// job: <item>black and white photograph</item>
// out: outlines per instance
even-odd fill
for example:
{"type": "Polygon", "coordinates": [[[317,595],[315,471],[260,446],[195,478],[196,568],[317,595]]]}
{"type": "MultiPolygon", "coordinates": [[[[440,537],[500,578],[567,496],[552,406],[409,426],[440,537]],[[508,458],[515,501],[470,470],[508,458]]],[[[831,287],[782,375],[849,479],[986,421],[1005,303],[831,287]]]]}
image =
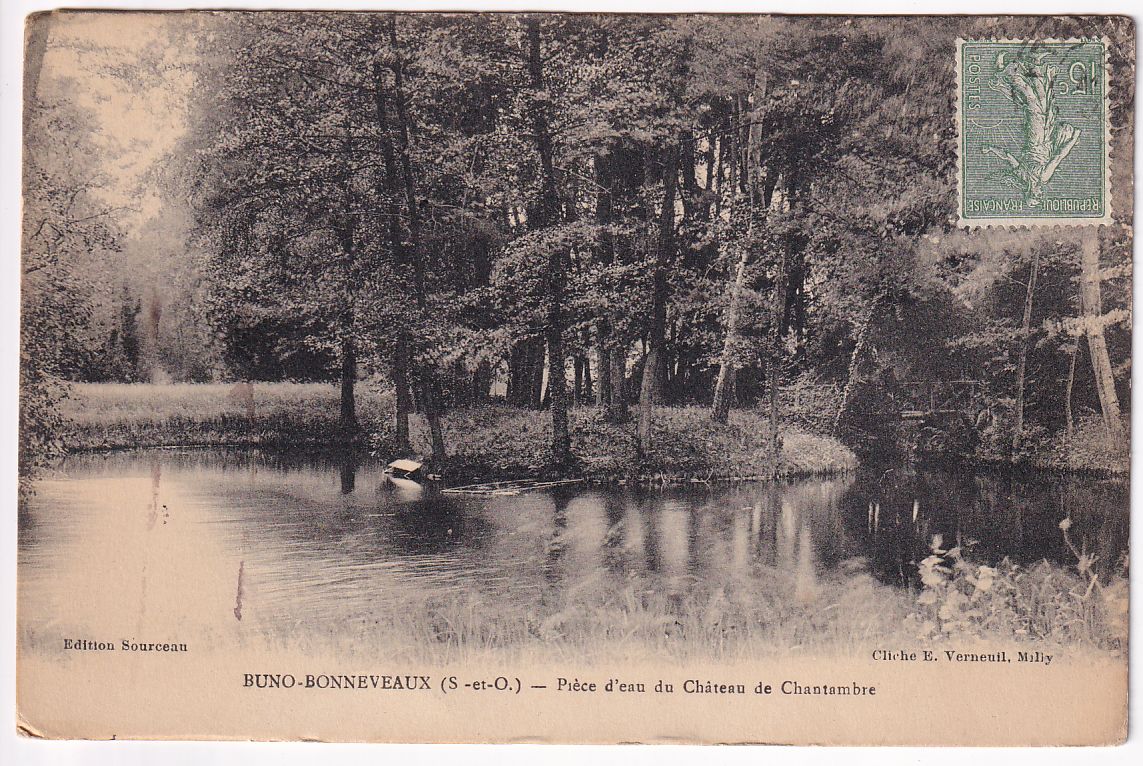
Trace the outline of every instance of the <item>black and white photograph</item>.
{"type": "Polygon", "coordinates": [[[510,12],[60,11],[29,15],[24,32],[16,621],[18,731],[31,738],[609,743],[634,742],[932,745],[1112,745],[1127,738],[1135,25],[1127,16],[831,16],[510,12]]]}

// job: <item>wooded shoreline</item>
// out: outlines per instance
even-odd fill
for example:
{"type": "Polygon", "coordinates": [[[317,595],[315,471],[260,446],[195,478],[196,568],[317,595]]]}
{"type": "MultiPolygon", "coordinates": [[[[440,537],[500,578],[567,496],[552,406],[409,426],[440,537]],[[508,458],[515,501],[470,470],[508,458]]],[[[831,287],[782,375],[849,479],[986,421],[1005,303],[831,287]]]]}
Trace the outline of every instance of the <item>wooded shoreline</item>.
{"type": "MultiPolygon", "coordinates": [[[[444,463],[433,468],[455,482],[531,478],[574,477],[605,483],[627,481],[656,484],[786,479],[833,475],[856,469],[859,457],[838,439],[795,426],[784,428],[782,461],[775,471],[767,460],[766,412],[758,410],[733,410],[726,426],[710,420],[706,407],[666,407],[654,433],[654,450],[641,461],[634,455],[634,421],[609,425],[598,407],[572,407],[569,420],[573,461],[564,466],[551,465],[546,448],[550,427],[547,412],[493,404],[450,411],[443,420],[452,448],[444,463]]],[[[348,440],[338,429],[337,388],[331,384],[257,383],[249,406],[237,400],[229,384],[168,385],[75,385],[62,413],[71,421],[64,447],[71,453],[140,449],[251,448],[271,451],[369,455],[386,460],[403,456],[425,458],[432,452],[428,422],[417,414],[411,418],[414,452],[397,453],[391,428],[392,394],[364,385],[359,399],[360,435],[348,440]]],[[[1044,449],[1039,459],[1016,463],[992,461],[971,454],[939,457],[919,455],[920,462],[955,463],[983,471],[1047,471],[1096,477],[1126,476],[1128,464],[1110,461],[1104,466],[1063,465],[1044,449]]]]}
{"type": "MultiPolygon", "coordinates": [[[[597,407],[572,408],[569,420],[572,453],[577,457],[562,467],[551,464],[546,447],[551,429],[547,412],[515,409],[502,404],[453,410],[442,419],[452,448],[444,463],[433,467],[455,481],[574,476],[604,481],[643,480],[658,482],[760,478],[788,478],[839,473],[857,467],[856,455],[834,438],[796,431],[784,432],[782,463],[773,471],[765,457],[764,415],[736,410],[726,425],[711,422],[704,407],[667,407],[653,434],[653,450],[641,460],[635,459],[633,419],[618,425],[606,423],[597,407]]],[[[411,417],[412,453],[397,453],[388,412],[393,396],[386,391],[366,390],[359,398],[360,434],[348,440],[337,428],[336,388],[325,384],[256,384],[257,395],[250,411],[228,394],[230,385],[134,386],[76,385],[63,411],[72,423],[64,444],[69,453],[144,448],[255,448],[286,451],[361,452],[386,460],[404,456],[426,458],[431,452],[429,425],[424,417],[411,417]]]]}

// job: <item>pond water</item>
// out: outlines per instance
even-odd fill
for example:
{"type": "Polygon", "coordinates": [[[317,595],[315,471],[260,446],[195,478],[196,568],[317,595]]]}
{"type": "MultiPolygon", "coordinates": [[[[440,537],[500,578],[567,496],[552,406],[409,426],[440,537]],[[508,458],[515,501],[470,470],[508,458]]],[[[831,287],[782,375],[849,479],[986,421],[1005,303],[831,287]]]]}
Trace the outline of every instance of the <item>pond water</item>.
{"type": "Polygon", "coordinates": [[[768,484],[706,485],[661,489],[577,485],[507,497],[471,496],[396,488],[384,481],[378,462],[340,463],[321,458],[218,451],[155,451],[75,456],[44,482],[19,516],[19,603],[22,630],[50,634],[107,624],[108,615],[122,615],[118,629],[179,631],[252,620],[271,629],[314,630],[422,602],[428,597],[479,597],[483,603],[539,609],[554,596],[578,588],[621,588],[633,583],[678,598],[696,585],[729,577],[762,577],[768,566],[789,570],[802,580],[845,575],[844,563],[859,556],[882,582],[907,587],[934,534],[963,545],[974,559],[991,562],[1007,555],[1022,563],[1046,558],[1073,564],[1057,525],[1070,516],[1073,542],[1099,554],[1099,567],[1114,567],[1127,552],[1129,490],[1124,482],[1042,476],[1014,479],[960,472],[870,468],[842,477],[768,484]]]}

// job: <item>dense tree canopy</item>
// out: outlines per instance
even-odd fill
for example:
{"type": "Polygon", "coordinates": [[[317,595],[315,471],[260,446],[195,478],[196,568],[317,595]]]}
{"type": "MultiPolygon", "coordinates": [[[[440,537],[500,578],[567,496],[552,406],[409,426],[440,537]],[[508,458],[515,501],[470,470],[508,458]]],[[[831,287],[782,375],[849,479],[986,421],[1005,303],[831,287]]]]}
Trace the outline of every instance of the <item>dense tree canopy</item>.
{"type": "MultiPolygon", "coordinates": [[[[174,356],[164,369],[176,378],[340,380],[343,429],[355,434],[354,382],[370,373],[394,386],[396,449],[409,452],[409,413],[427,414],[437,458],[447,451],[439,419],[448,409],[500,397],[513,406],[551,409],[553,461],[573,461],[567,434],[568,407],[595,402],[606,421],[621,422],[638,403],[637,450],[650,449],[656,405],[702,402],[720,422],[734,405],[768,407],[775,456],[792,388],[830,388],[838,393],[821,421],[854,441],[877,437],[869,415],[902,405],[911,382],[973,380],[987,405],[971,429],[994,450],[1016,455],[1031,434],[1068,431],[1089,411],[1115,430],[1129,401],[1130,218],[1096,234],[956,231],[953,39],[995,27],[985,20],[635,16],[241,14],[197,19],[196,79],[186,132],[165,178],[172,205],[182,205],[193,262],[160,300],[209,329],[174,356]]],[[[94,377],[129,379],[165,352],[131,347],[131,339],[161,326],[145,288],[135,285],[113,304],[94,377]]],[[[1123,75],[1133,58],[1129,24],[1114,28],[1113,99],[1119,142],[1129,142],[1133,103],[1123,75]]],[[[1010,36],[1085,34],[1084,21],[1005,21],[1010,36]]],[[[74,228],[58,241],[29,245],[38,260],[87,236],[106,248],[110,231],[74,228]]],[[[58,285],[44,294],[79,301],[80,292],[58,285]]],[[[38,119],[74,119],[45,108],[38,119]]],[[[61,205],[45,190],[41,205],[61,205]]],[[[79,308],[52,308],[66,318],[79,308]]]]}

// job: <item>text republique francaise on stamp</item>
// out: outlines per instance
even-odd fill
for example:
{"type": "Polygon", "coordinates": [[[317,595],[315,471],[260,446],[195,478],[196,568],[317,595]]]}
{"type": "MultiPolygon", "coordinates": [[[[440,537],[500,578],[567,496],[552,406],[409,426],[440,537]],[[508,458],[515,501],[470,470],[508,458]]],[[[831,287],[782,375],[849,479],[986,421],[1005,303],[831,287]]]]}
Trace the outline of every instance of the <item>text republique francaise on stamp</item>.
{"type": "Polygon", "coordinates": [[[957,39],[958,223],[963,226],[1048,225],[1091,225],[1111,222],[1109,162],[1107,43],[1104,39],[1066,40],[1005,40],[973,41],[957,39]]]}

